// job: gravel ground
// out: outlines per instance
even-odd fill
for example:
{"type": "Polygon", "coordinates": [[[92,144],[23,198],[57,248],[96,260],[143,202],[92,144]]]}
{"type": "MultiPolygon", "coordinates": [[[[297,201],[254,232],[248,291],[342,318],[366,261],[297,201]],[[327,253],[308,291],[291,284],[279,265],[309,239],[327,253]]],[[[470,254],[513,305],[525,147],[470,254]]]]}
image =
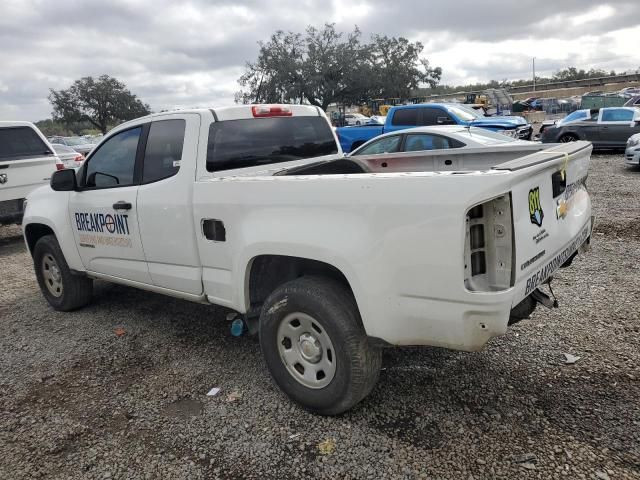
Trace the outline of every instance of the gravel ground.
{"type": "Polygon", "coordinates": [[[592,251],[557,276],[553,286],[562,308],[551,311],[540,308],[503,337],[493,340],[484,351],[471,354],[428,348],[387,349],[380,381],[371,396],[354,410],[336,419],[310,415],[293,404],[270,382],[255,337],[231,338],[225,311],[105,283],[97,283],[94,304],[78,312],[64,314],[52,311],[40,295],[18,227],[0,227],[0,256],[3,268],[0,306],[0,478],[127,478],[333,478],[542,479],[555,478],[620,479],[640,478],[640,325],[638,307],[640,300],[640,170],[625,168],[621,155],[594,155],[589,183],[598,220],[592,251]],[[581,357],[573,366],[564,364],[564,352],[581,357]],[[205,396],[211,387],[222,388],[216,397],[205,396]]]}

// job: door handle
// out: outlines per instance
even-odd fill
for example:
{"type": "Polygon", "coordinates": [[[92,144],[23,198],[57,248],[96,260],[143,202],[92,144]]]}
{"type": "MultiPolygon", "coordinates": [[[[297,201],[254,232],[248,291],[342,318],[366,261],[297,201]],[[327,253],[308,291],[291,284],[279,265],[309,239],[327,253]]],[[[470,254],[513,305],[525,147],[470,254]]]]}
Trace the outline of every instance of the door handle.
{"type": "Polygon", "coordinates": [[[119,201],[113,204],[113,209],[116,210],[131,210],[132,208],[132,204],[128,202],[123,201],[119,201]]]}

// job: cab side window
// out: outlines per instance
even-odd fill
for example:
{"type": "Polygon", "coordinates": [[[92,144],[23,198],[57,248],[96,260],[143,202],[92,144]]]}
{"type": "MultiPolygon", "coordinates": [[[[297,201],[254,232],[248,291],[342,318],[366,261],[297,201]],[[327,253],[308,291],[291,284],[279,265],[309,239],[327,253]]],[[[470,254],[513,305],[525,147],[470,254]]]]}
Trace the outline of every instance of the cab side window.
{"type": "Polygon", "coordinates": [[[421,125],[427,126],[442,125],[448,125],[456,123],[450,116],[447,112],[439,108],[428,107],[422,109],[422,120],[421,125]]]}
{"type": "Polygon", "coordinates": [[[151,124],[147,141],[143,164],[142,183],[149,183],[168,178],[176,174],[180,168],[180,163],[182,156],[186,124],[185,120],[177,119],[156,121],[151,124]]]}
{"type": "Polygon", "coordinates": [[[136,154],[142,130],[142,127],[136,127],[119,133],[107,140],[87,161],[84,186],[91,188],[107,188],[134,185],[134,178],[136,154]]]}

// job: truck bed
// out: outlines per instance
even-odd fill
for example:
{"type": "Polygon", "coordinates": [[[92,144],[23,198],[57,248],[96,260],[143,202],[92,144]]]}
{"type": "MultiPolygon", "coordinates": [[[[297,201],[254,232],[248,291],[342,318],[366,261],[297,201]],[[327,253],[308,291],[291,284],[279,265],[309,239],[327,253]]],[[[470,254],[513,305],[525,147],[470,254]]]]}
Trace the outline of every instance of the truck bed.
{"type": "MultiPolygon", "coordinates": [[[[317,162],[302,166],[290,168],[277,173],[277,175],[343,174],[372,173],[422,172],[467,171],[483,171],[493,169],[499,169],[502,165],[514,162],[523,162],[529,164],[530,157],[541,152],[560,153],[566,150],[561,144],[548,144],[532,143],[528,145],[509,145],[493,147],[452,149],[414,152],[405,152],[381,154],[364,156],[352,156],[334,160],[317,162]]],[[[547,154],[543,153],[540,158],[549,159],[547,154]]]]}

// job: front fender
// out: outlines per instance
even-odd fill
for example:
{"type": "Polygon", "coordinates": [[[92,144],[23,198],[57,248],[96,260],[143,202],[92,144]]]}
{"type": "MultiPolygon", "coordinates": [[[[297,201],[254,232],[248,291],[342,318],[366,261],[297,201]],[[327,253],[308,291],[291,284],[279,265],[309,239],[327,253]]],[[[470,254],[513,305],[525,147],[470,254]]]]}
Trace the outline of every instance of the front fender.
{"type": "Polygon", "coordinates": [[[44,186],[29,194],[22,225],[25,242],[29,248],[26,233],[29,225],[37,224],[46,226],[52,230],[57,239],[66,261],[70,269],[83,272],[85,269],[78,251],[68,213],[69,192],[55,192],[48,186],[44,186]]]}

